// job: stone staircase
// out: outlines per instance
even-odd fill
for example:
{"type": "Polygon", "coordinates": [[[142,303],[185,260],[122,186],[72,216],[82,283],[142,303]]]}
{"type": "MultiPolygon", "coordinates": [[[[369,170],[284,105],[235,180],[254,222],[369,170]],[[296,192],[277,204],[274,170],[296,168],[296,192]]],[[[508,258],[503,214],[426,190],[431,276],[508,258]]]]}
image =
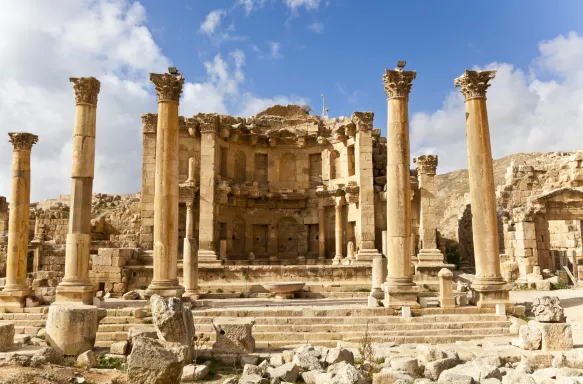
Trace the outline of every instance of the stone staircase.
{"type": "MultiPolygon", "coordinates": [[[[220,300],[216,308],[193,309],[193,317],[197,333],[203,333],[211,338],[210,346],[215,338],[215,332],[212,326],[212,320],[216,317],[247,317],[255,319],[253,334],[258,348],[274,348],[303,343],[333,347],[339,342],[358,343],[368,326],[368,332],[373,342],[417,343],[448,343],[493,337],[508,336],[510,323],[506,317],[473,307],[464,307],[447,310],[436,308],[431,308],[414,311],[413,317],[405,318],[395,315],[392,310],[383,308],[367,308],[356,304],[340,307],[326,307],[252,306],[235,308],[229,307],[220,300]]],[[[128,329],[132,327],[153,327],[151,317],[141,317],[145,311],[134,308],[109,308],[106,316],[100,323],[96,340],[96,347],[108,347],[114,342],[127,340],[128,329]]],[[[0,313],[0,321],[14,322],[17,334],[33,336],[45,325],[48,307],[22,309],[15,313],[0,313]]]]}

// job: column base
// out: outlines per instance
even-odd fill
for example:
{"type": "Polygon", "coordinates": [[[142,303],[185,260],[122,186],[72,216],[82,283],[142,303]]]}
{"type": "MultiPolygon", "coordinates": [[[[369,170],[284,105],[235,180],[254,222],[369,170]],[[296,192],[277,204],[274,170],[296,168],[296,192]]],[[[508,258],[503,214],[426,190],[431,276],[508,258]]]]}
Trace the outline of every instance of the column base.
{"type": "Polygon", "coordinates": [[[412,308],[420,308],[418,301],[418,294],[420,290],[418,286],[412,285],[388,285],[388,283],[383,284],[384,298],[383,303],[386,308],[400,309],[404,305],[409,306],[412,308]]]}
{"type": "Polygon", "coordinates": [[[60,303],[64,303],[92,305],[93,303],[94,291],[94,287],[91,285],[70,285],[65,282],[61,282],[56,289],[56,293],[55,302],[60,303]]]}
{"type": "Polygon", "coordinates": [[[199,250],[198,253],[198,262],[199,264],[216,265],[221,265],[223,261],[219,259],[218,256],[215,251],[209,250],[199,250]]]}
{"type": "Polygon", "coordinates": [[[444,256],[439,249],[420,249],[417,257],[418,261],[417,265],[444,263],[444,256]]]}
{"type": "Polygon", "coordinates": [[[376,257],[381,257],[382,255],[375,249],[360,249],[356,256],[356,264],[367,264],[371,263],[373,258],[376,257]]]}
{"type": "Polygon", "coordinates": [[[14,289],[6,288],[0,292],[0,307],[9,308],[25,308],[25,299],[26,297],[34,294],[30,288],[14,289]]]}
{"type": "Polygon", "coordinates": [[[472,297],[472,301],[478,308],[492,308],[496,306],[496,304],[509,304],[509,292],[511,288],[510,285],[506,284],[501,277],[488,279],[480,278],[475,278],[471,285],[472,297]]]}
{"type": "Polygon", "coordinates": [[[200,295],[198,291],[196,290],[186,290],[182,297],[186,298],[190,298],[192,300],[198,300],[200,297],[200,295]]]}
{"type": "Polygon", "coordinates": [[[332,265],[341,265],[343,260],[344,259],[340,256],[339,258],[339,256],[335,256],[332,262],[332,265]]]}
{"type": "Polygon", "coordinates": [[[144,295],[148,298],[155,294],[159,295],[165,298],[176,297],[181,297],[185,294],[185,289],[179,284],[177,279],[173,280],[167,280],[157,281],[153,280],[146,290],[144,295]]]}
{"type": "MultiPolygon", "coordinates": [[[[371,308],[375,308],[380,306],[379,301],[379,299],[378,299],[371,295],[372,296],[368,296],[367,300],[368,298],[367,306],[371,308]]],[[[382,294],[382,291],[381,292],[382,294]]]]}

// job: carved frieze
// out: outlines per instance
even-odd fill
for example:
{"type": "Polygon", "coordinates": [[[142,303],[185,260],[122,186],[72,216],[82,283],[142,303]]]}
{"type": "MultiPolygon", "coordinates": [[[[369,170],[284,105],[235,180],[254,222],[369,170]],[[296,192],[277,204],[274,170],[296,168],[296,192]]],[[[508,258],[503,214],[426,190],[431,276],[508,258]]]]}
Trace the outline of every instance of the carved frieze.
{"type": "Polygon", "coordinates": [[[38,142],[38,136],[30,133],[20,132],[11,132],[13,133],[8,133],[9,137],[9,142],[13,144],[14,150],[26,150],[30,151],[32,148],[32,146],[38,142]]]}
{"type": "Polygon", "coordinates": [[[75,93],[76,103],[79,104],[88,104],[97,105],[98,98],[98,94],[100,90],[100,81],[93,77],[83,77],[79,78],[69,78],[69,81],[73,83],[75,93]]]}
{"type": "Polygon", "coordinates": [[[490,87],[489,81],[493,79],[496,74],[495,70],[480,71],[466,70],[464,74],[454,80],[454,87],[460,87],[460,91],[464,96],[466,101],[473,98],[484,97],[486,96],[487,87],[490,87]]]}
{"type": "Polygon", "coordinates": [[[351,119],[354,123],[356,127],[357,131],[368,131],[373,129],[374,112],[354,112],[351,119]]]}

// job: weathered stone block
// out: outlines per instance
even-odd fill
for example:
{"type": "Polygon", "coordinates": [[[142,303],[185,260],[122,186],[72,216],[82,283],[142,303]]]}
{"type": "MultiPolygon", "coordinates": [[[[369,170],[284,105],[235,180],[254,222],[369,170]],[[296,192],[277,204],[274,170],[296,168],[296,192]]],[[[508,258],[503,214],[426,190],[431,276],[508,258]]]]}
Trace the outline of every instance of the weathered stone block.
{"type": "Polygon", "coordinates": [[[95,340],[99,321],[106,315],[105,311],[94,306],[65,304],[54,304],[49,307],[46,326],[46,340],[48,344],[60,353],[66,355],[77,355],[93,348],[95,340]]]}
{"type": "Polygon", "coordinates": [[[133,347],[128,359],[127,380],[129,384],[174,384],[180,382],[188,348],[178,343],[172,343],[146,338],[136,338],[133,347]]]}
{"type": "Polygon", "coordinates": [[[571,350],[573,347],[573,341],[571,325],[567,323],[543,323],[535,321],[531,321],[527,324],[531,327],[537,328],[542,333],[542,340],[541,347],[543,351],[560,351],[571,350]]]}
{"type": "Polygon", "coordinates": [[[526,350],[536,350],[540,349],[541,345],[542,335],[540,330],[535,327],[533,327],[526,325],[521,325],[518,332],[518,337],[512,341],[512,344],[519,348],[526,350]]]}
{"type": "Polygon", "coordinates": [[[216,332],[216,340],[212,348],[215,353],[235,354],[238,353],[252,353],[255,349],[255,340],[252,335],[252,328],[255,323],[255,319],[241,318],[215,318],[213,321],[213,326],[216,332]]]}
{"type": "Polygon", "coordinates": [[[14,342],[15,330],[13,323],[8,323],[4,322],[0,324],[0,351],[5,351],[13,347],[14,342]]]}

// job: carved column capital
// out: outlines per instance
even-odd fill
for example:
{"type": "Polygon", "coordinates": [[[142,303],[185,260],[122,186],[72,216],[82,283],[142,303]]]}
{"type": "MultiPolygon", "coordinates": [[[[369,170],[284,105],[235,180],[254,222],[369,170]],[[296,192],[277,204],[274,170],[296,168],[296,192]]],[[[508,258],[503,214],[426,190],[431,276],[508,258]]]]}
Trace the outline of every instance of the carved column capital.
{"type": "Polygon", "coordinates": [[[200,114],[195,117],[198,119],[200,131],[202,133],[216,133],[218,129],[219,121],[219,116],[216,114],[200,114]]]}
{"type": "Polygon", "coordinates": [[[155,113],[149,113],[145,114],[142,114],[141,117],[143,126],[142,128],[142,132],[145,133],[156,133],[157,129],[157,123],[158,115],[155,113]]]}
{"type": "Polygon", "coordinates": [[[38,136],[30,133],[20,132],[13,132],[8,134],[10,138],[9,142],[13,144],[14,150],[26,150],[31,151],[32,147],[38,140],[38,136]]]}
{"type": "Polygon", "coordinates": [[[413,159],[414,162],[417,166],[417,170],[419,174],[434,175],[436,174],[436,169],[438,165],[438,155],[422,155],[413,159]]]}
{"type": "Polygon", "coordinates": [[[454,87],[460,87],[460,91],[464,96],[466,101],[475,98],[485,98],[487,89],[490,85],[488,82],[494,78],[496,74],[495,70],[482,71],[466,70],[464,74],[454,80],[454,87]]]}
{"type": "Polygon", "coordinates": [[[386,72],[383,76],[384,84],[384,88],[389,98],[403,98],[408,99],[410,91],[412,87],[412,82],[416,77],[416,71],[405,71],[399,68],[393,70],[386,69],[386,72]]]}
{"type": "Polygon", "coordinates": [[[190,211],[193,209],[194,203],[193,201],[187,201],[185,202],[187,210],[190,211]]]}
{"type": "Polygon", "coordinates": [[[93,77],[82,77],[80,78],[69,78],[69,81],[73,83],[73,87],[75,92],[76,102],[78,104],[86,104],[97,105],[98,98],[98,94],[100,90],[100,81],[93,77]]]}
{"type": "Polygon", "coordinates": [[[150,80],[155,86],[156,92],[158,96],[159,101],[173,101],[178,102],[182,92],[182,88],[184,81],[183,75],[179,73],[175,74],[163,73],[165,74],[158,74],[150,73],[150,80]]]}
{"type": "Polygon", "coordinates": [[[373,126],[374,112],[354,112],[351,119],[356,126],[358,131],[368,131],[372,130],[373,126]]]}

